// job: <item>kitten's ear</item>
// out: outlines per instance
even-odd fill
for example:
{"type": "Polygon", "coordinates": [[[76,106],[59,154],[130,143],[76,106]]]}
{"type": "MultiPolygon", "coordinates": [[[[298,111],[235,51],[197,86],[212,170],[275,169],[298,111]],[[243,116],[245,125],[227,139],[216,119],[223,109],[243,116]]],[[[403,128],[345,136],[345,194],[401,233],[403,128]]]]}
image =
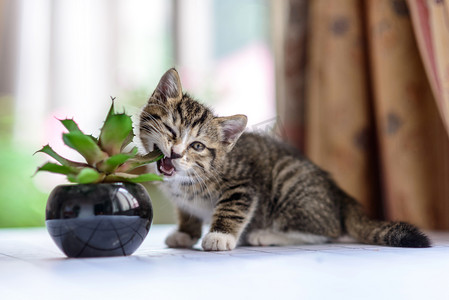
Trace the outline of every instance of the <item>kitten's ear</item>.
{"type": "Polygon", "coordinates": [[[223,117],[218,117],[213,120],[218,123],[217,124],[219,128],[219,135],[220,141],[224,144],[229,152],[233,147],[242,133],[243,133],[246,127],[247,123],[247,117],[244,115],[233,115],[235,116],[223,117]]]}
{"type": "Polygon", "coordinates": [[[179,75],[175,68],[172,68],[165,73],[160,80],[150,100],[155,99],[165,101],[169,99],[175,99],[177,100],[182,98],[182,88],[179,75]]]}

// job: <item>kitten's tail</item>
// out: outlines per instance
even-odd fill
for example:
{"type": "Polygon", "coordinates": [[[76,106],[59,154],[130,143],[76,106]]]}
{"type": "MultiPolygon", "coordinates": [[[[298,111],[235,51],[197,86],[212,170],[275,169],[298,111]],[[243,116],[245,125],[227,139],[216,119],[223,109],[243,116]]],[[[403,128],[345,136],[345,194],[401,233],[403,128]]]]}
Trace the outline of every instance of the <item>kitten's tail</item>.
{"type": "Polygon", "coordinates": [[[348,234],[362,243],[399,247],[404,247],[419,248],[430,247],[431,243],[427,236],[416,227],[408,223],[402,222],[398,222],[376,221],[369,218],[363,213],[361,205],[348,196],[344,198],[342,205],[343,223],[348,234]]]}

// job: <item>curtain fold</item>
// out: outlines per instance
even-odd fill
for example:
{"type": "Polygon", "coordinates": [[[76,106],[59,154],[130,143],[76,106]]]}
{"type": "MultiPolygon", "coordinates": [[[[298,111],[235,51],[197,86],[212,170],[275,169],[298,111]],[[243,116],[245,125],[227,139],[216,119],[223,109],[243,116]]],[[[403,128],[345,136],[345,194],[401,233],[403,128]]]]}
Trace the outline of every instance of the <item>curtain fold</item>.
{"type": "Polygon", "coordinates": [[[375,215],[378,195],[377,191],[374,138],[371,106],[369,99],[367,74],[366,47],[364,40],[363,13],[360,0],[333,1],[317,0],[310,2],[309,50],[306,101],[306,132],[305,153],[313,161],[331,173],[343,189],[363,203],[369,213],[375,215]]]}
{"type": "Polygon", "coordinates": [[[382,165],[382,173],[384,192],[384,205],[387,217],[391,219],[409,221],[425,228],[440,228],[444,227],[438,217],[438,209],[441,204],[447,202],[447,189],[437,181],[442,176],[448,179],[447,172],[448,140],[434,100],[418,50],[406,4],[387,0],[368,0],[367,5],[368,32],[370,48],[375,110],[382,165]]]}
{"type": "Polygon", "coordinates": [[[407,0],[409,6],[415,34],[421,55],[434,96],[447,130],[449,133],[449,3],[446,1],[407,0]]]}
{"type": "MultiPolygon", "coordinates": [[[[284,101],[278,101],[278,112],[282,122],[281,134],[293,145],[304,152],[305,134],[305,96],[306,74],[306,55],[307,33],[308,9],[308,0],[291,0],[288,4],[288,20],[285,30],[285,38],[283,56],[282,81],[283,96],[284,101]]],[[[276,1],[273,5],[282,5],[282,1],[276,1]]]]}
{"type": "MultiPolygon", "coordinates": [[[[388,219],[408,221],[427,229],[449,229],[449,92],[449,7],[447,1],[395,0],[315,0],[308,2],[306,39],[298,51],[285,51],[285,62],[292,61],[289,56],[300,55],[306,63],[306,68],[298,69],[306,82],[300,91],[278,100],[283,107],[302,107],[303,111],[297,114],[302,123],[302,131],[290,130],[289,141],[293,133],[304,141],[299,144],[310,159],[330,172],[343,189],[363,203],[369,213],[373,216],[383,216],[388,219]]],[[[286,89],[298,91],[297,83],[286,80],[286,89]]],[[[294,22],[291,12],[287,28],[294,22]]],[[[286,118],[281,113],[281,123],[286,118]]],[[[291,4],[301,0],[290,0],[291,4]]]]}

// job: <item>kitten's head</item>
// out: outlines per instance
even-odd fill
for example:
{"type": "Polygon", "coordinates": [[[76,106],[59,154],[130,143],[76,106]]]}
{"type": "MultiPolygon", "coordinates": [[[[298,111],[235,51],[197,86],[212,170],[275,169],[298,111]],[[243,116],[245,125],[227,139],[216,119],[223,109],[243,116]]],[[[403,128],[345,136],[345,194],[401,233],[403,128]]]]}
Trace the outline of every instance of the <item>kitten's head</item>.
{"type": "Polygon", "coordinates": [[[188,181],[193,177],[202,177],[215,176],[227,153],[231,150],[246,127],[247,119],[245,115],[236,115],[228,117],[215,117],[210,109],[199,103],[183,93],[179,76],[175,69],[171,69],[164,74],[140,116],[139,136],[142,144],[146,151],[150,152],[156,148],[160,149],[165,157],[157,163],[157,170],[167,178],[183,181],[188,181]]]}

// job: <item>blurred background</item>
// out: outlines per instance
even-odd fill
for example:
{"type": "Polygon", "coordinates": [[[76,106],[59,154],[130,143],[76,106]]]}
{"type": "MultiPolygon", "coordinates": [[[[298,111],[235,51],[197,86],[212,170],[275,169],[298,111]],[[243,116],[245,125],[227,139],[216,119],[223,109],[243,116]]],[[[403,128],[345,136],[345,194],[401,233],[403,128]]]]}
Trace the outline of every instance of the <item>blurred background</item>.
{"type": "MultiPolygon", "coordinates": [[[[32,153],[48,143],[58,152],[74,160],[78,156],[63,145],[61,139],[62,128],[57,118],[73,117],[84,131],[96,135],[110,104],[110,96],[117,97],[117,104],[130,114],[137,115],[166,70],[175,66],[180,73],[184,90],[213,108],[218,115],[245,114],[249,117],[249,129],[275,134],[300,149],[317,164],[328,170],[342,187],[364,204],[368,213],[374,217],[409,221],[427,229],[449,229],[449,51],[449,6],[446,1],[396,0],[229,0],[225,1],[213,0],[0,0],[0,227],[43,226],[46,198],[54,186],[66,182],[54,174],[31,175],[46,158],[32,153]]],[[[170,203],[150,183],[148,187],[155,209],[155,223],[175,223],[170,203]]]]}
{"type": "MultiPolygon", "coordinates": [[[[241,113],[248,114],[250,125],[276,118],[275,101],[274,61],[270,36],[270,1],[258,0],[237,1],[199,0],[190,1],[144,0],[57,0],[0,0],[0,113],[1,117],[0,156],[0,226],[43,226],[46,198],[54,186],[66,182],[57,175],[42,173],[32,177],[37,167],[47,159],[44,155],[32,153],[48,143],[58,152],[73,159],[78,155],[63,145],[60,134],[64,131],[57,118],[73,117],[85,132],[97,135],[110,105],[110,96],[117,97],[116,105],[123,107],[129,114],[137,115],[167,69],[175,66],[180,73],[184,90],[189,92],[202,102],[213,107],[217,114],[226,115],[241,113]]],[[[155,222],[174,222],[171,206],[154,188],[150,191],[155,207],[155,222]]]]}

